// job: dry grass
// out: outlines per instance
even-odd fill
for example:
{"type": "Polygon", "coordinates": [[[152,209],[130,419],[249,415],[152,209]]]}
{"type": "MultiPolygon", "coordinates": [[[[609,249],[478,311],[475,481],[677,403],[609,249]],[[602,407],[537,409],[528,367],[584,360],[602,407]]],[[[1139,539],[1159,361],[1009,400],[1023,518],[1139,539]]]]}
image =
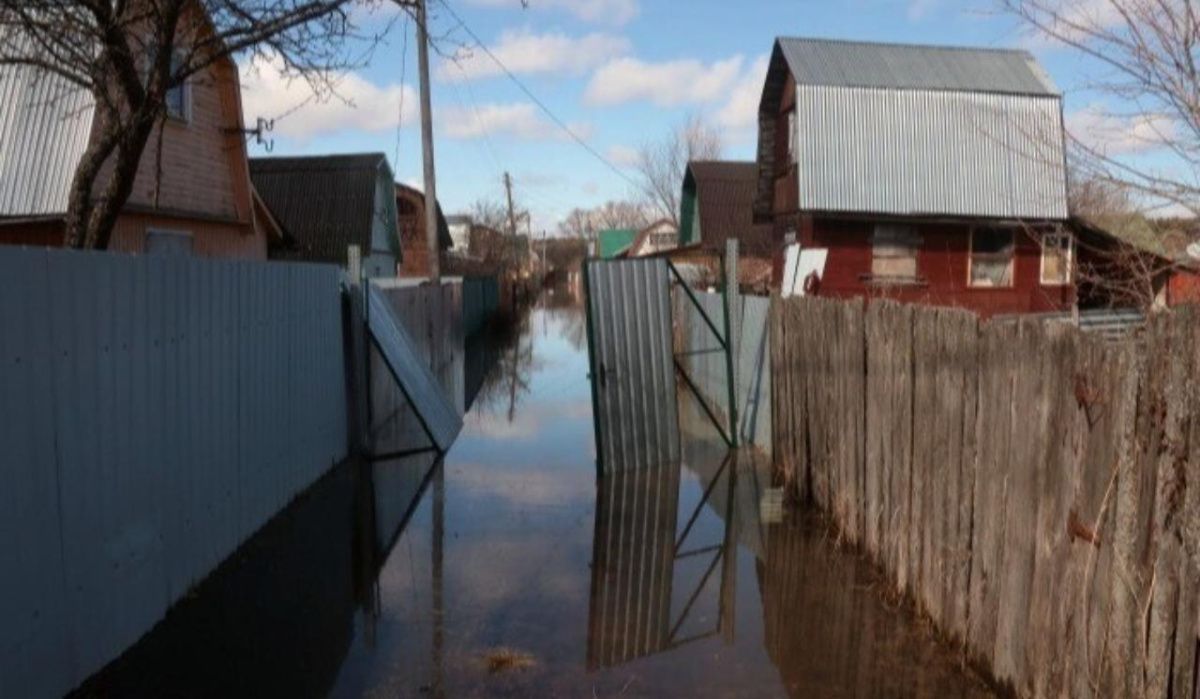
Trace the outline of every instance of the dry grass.
{"type": "Polygon", "coordinates": [[[484,656],[485,664],[489,673],[496,674],[511,671],[517,671],[534,667],[537,663],[534,657],[530,654],[510,648],[503,647],[490,650],[484,656]]]}

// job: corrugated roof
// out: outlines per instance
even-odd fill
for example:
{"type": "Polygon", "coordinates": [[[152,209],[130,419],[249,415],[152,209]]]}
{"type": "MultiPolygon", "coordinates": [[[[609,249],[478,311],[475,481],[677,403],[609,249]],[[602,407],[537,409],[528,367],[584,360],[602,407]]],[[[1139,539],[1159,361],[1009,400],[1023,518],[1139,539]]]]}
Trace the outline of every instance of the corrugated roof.
{"type": "Polygon", "coordinates": [[[780,37],[777,43],[799,85],[910,89],[951,90],[1038,95],[1059,95],[1057,88],[1029,52],[1021,50],[876,43],[825,39],[780,37]]]}
{"type": "Polygon", "coordinates": [[[719,161],[694,161],[689,163],[685,183],[690,182],[695,188],[699,216],[700,242],[707,249],[722,249],[727,238],[738,238],[743,254],[760,252],[770,247],[773,227],[769,224],[755,224],[753,220],[753,206],[757,184],[758,166],[753,162],[719,161]]]}
{"type": "MultiPolygon", "coordinates": [[[[0,65],[0,217],[28,217],[66,214],[70,186],[77,166],[90,138],[94,110],[90,93],[72,85],[62,78],[29,66],[0,65]]],[[[0,27],[0,42],[29,42],[16,32],[0,27]]]]}
{"type": "MultiPolygon", "coordinates": [[[[1067,217],[1065,155],[1060,96],[1031,55],[1024,51],[879,44],[830,40],[781,38],[773,51],[760,110],[760,119],[773,124],[789,72],[795,78],[796,132],[792,134],[799,208],[807,211],[919,216],[1062,220],[1067,217]]],[[[758,151],[757,215],[768,217],[777,168],[774,139],[761,134],[758,151]]]]}
{"type": "Polygon", "coordinates": [[[385,155],[378,153],[327,156],[252,158],[249,162],[251,177],[257,191],[283,229],[295,240],[298,250],[291,257],[308,260],[345,264],[347,246],[357,244],[365,257],[371,250],[371,237],[380,168],[387,168],[385,155]]]}

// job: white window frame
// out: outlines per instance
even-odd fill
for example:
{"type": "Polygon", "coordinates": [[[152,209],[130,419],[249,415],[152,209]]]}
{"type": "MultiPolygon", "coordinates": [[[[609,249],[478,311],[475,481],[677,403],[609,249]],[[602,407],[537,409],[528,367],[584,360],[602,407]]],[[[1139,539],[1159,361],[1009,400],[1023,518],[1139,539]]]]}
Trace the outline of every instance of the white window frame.
{"type": "Polygon", "coordinates": [[[1010,289],[1015,288],[1016,280],[1017,237],[1015,228],[1010,226],[973,226],[970,231],[967,266],[967,287],[974,289],[1010,289]],[[974,281],[973,269],[974,265],[974,240],[976,232],[982,230],[1009,231],[1011,238],[1011,247],[1012,253],[1009,260],[1009,266],[1008,283],[1004,285],[979,284],[974,281]]]}
{"type": "Polygon", "coordinates": [[[148,227],[145,231],[145,240],[143,246],[143,250],[145,254],[160,254],[149,252],[149,240],[152,235],[167,237],[186,238],[189,242],[188,256],[195,255],[195,237],[191,231],[179,229],[169,229],[153,227],[148,227]]]}
{"type": "Polygon", "coordinates": [[[1070,232],[1060,229],[1051,232],[1045,233],[1040,237],[1041,250],[1040,259],[1039,281],[1042,286],[1070,286],[1074,278],[1075,244],[1074,237],[1070,232]],[[1047,243],[1052,240],[1059,241],[1066,239],[1066,266],[1064,280],[1048,280],[1046,276],[1046,263],[1047,243]]]}

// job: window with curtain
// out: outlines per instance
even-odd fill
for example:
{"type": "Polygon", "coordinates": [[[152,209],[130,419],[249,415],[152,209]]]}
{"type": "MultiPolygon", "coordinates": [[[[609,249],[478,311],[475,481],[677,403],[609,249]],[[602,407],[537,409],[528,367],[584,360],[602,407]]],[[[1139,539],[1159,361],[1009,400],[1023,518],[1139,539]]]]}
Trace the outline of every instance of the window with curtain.
{"type": "Polygon", "coordinates": [[[1071,282],[1073,271],[1073,240],[1070,234],[1060,230],[1051,233],[1043,234],[1041,241],[1041,269],[1040,280],[1043,285],[1065,285],[1071,282]]]}

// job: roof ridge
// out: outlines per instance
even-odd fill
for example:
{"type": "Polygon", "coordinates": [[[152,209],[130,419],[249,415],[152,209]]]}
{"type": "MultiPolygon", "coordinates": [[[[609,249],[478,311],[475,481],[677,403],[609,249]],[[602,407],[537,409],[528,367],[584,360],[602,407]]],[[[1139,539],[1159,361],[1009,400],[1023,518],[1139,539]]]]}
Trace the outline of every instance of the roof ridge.
{"type": "Polygon", "coordinates": [[[990,52],[1014,54],[1033,58],[1032,53],[1026,49],[1007,47],[968,46],[960,45],[947,45],[927,43],[903,42],[893,42],[873,40],[851,39],[828,37],[792,36],[778,35],[776,41],[792,41],[834,43],[838,44],[931,50],[961,51],[968,52],[990,52]]]}

